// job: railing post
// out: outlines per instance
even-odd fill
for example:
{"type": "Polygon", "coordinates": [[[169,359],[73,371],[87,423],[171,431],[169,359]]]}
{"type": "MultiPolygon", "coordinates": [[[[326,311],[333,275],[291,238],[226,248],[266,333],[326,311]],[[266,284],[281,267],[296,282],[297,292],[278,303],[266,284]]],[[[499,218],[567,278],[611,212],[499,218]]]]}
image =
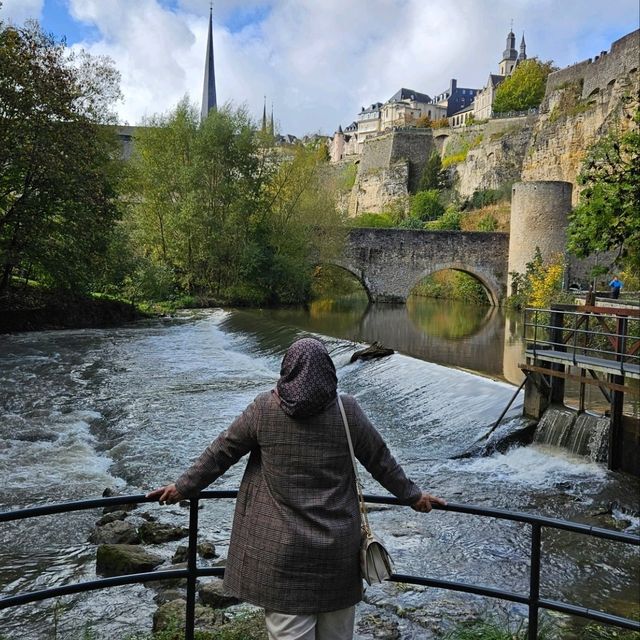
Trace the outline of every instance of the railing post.
{"type": "Polygon", "coordinates": [[[187,593],[186,608],[185,631],[185,640],[194,640],[195,630],[195,612],[197,556],[198,522],[198,516],[199,502],[197,498],[190,500],[188,547],[187,566],[188,573],[187,580],[187,593]]]}
{"type": "Polygon", "coordinates": [[[532,523],[532,530],[530,564],[530,578],[529,599],[528,622],[528,640],[537,640],[538,628],[540,573],[541,532],[541,525],[537,523],[532,523]]]}

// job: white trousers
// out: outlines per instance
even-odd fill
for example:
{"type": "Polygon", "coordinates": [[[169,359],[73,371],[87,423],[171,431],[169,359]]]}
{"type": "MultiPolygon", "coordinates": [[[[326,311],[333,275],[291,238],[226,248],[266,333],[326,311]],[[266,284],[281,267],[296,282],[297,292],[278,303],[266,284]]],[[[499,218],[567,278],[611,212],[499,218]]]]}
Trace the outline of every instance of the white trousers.
{"type": "Polygon", "coordinates": [[[355,613],[355,606],[335,611],[309,615],[293,615],[267,611],[265,617],[269,640],[352,640],[353,636],[355,613]]]}

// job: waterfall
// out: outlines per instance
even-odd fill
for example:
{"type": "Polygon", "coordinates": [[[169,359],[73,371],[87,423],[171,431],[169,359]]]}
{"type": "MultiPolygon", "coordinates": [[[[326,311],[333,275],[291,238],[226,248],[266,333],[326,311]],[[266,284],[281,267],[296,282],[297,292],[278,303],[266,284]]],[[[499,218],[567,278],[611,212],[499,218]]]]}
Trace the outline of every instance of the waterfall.
{"type": "Polygon", "coordinates": [[[550,407],[544,414],[539,423],[534,436],[534,442],[565,448],[578,455],[589,457],[596,462],[606,462],[608,453],[609,418],[585,413],[578,413],[565,407],[550,407]]]}

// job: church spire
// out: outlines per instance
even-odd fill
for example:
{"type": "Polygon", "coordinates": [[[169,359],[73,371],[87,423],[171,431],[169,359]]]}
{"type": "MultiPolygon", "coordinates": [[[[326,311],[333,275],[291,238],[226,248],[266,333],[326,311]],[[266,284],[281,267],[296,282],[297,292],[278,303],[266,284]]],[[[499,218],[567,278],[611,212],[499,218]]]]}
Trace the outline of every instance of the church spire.
{"type": "Polygon", "coordinates": [[[272,101],[271,107],[271,111],[269,128],[269,132],[271,136],[275,136],[274,123],[273,107],[273,103],[272,101]]]}
{"type": "Polygon", "coordinates": [[[262,126],[261,131],[263,134],[267,132],[267,122],[266,101],[266,96],[264,96],[263,114],[262,119],[262,126]]]}
{"type": "Polygon", "coordinates": [[[216,91],[215,82],[214,56],[213,47],[213,27],[212,8],[213,4],[211,2],[210,9],[210,14],[206,54],[204,79],[203,94],[201,112],[201,120],[205,119],[210,111],[217,109],[216,91]]]}
{"type": "Polygon", "coordinates": [[[527,59],[526,50],[526,45],[525,40],[524,33],[523,31],[522,39],[520,45],[520,47],[518,59],[519,62],[527,59]]]}

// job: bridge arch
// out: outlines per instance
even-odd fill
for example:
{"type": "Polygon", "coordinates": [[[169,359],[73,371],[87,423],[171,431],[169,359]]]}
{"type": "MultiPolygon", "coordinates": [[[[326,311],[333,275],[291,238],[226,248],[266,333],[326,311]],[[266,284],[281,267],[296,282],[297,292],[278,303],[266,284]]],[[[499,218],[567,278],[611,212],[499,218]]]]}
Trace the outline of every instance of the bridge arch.
{"type": "Polygon", "coordinates": [[[366,294],[368,299],[371,302],[375,300],[370,289],[367,285],[367,283],[362,273],[339,258],[332,260],[315,262],[313,266],[316,267],[321,267],[328,266],[342,270],[350,274],[361,286],[366,294]]]}
{"type": "Polygon", "coordinates": [[[487,274],[466,264],[454,261],[449,262],[436,263],[417,275],[410,288],[409,292],[422,280],[427,277],[441,271],[450,270],[458,271],[469,275],[480,282],[488,296],[488,300],[492,306],[499,306],[501,299],[500,293],[496,285],[495,281],[487,276],[487,274]]]}

